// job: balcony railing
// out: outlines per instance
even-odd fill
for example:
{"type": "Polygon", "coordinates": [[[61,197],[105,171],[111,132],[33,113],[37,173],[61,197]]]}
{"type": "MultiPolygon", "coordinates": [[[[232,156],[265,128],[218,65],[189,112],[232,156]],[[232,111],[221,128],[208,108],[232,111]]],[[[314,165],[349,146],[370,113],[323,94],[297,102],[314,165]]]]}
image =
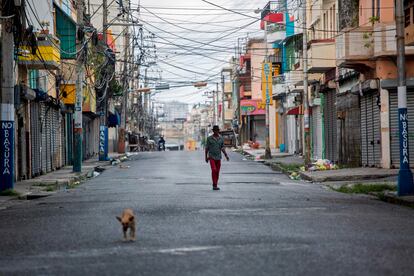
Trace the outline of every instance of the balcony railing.
{"type": "Polygon", "coordinates": [[[314,40],[309,43],[310,46],[308,50],[308,62],[309,66],[308,69],[309,73],[323,73],[332,69],[336,67],[335,56],[335,39],[325,39],[323,40],[314,40]]]}
{"type": "MultiPolygon", "coordinates": [[[[375,57],[386,56],[396,56],[397,53],[396,48],[396,26],[394,22],[390,24],[376,24],[374,27],[374,31],[372,35],[373,38],[371,47],[374,49],[374,53],[373,53],[375,57]]],[[[405,49],[406,55],[414,55],[414,46],[406,46],[405,49]]]]}
{"type": "Polygon", "coordinates": [[[281,0],[277,1],[269,1],[263,9],[261,13],[261,17],[262,21],[269,13],[277,13],[284,12],[285,10],[285,2],[284,0],[281,0]]]}
{"type": "Polygon", "coordinates": [[[360,27],[356,29],[350,30],[346,30],[341,34],[336,37],[336,65],[339,67],[346,67],[355,63],[369,60],[373,55],[373,47],[371,47],[372,41],[372,36],[371,36],[373,28],[370,26],[368,27],[360,27]]]}

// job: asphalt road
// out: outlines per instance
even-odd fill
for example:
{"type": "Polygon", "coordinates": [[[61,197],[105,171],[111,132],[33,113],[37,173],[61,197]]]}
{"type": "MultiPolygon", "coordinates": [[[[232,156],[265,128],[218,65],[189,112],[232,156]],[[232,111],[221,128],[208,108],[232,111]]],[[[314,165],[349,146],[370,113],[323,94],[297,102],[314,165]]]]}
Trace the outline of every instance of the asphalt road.
{"type": "Polygon", "coordinates": [[[230,162],[223,162],[220,183],[221,191],[211,191],[210,172],[201,152],[140,153],[134,160],[122,164],[130,168],[115,167],[74,189],[47,198],[29,201],[9,209],[0,211],[0,275],[12,275],[16,274],[39,275],[414,275],[414,210],[381,202],[367,197],[342,194],[327,190],[319,185],[291,181],[285,176],[258,163],[243,160],[238,154],[232,153],[230,162]],[[123,242],[121,226],[115,218],[126,207],[133,208],[138,217],[137,242],[123,242]]]}

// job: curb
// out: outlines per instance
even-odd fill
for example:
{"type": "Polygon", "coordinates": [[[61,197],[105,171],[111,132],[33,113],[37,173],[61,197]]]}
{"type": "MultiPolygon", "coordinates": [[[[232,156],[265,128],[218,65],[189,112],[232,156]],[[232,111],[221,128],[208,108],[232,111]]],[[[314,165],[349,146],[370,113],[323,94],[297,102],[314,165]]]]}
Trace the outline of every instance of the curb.
{"type": "Polygon", "coordinates": [[[306,172],[298,172],[302,179],[303,179],[314,182],[326,182],[330,181],[334,182],[339,181],[349,181],[368,180],[386,178],[391,177],[396,175],[394,174],[383,174],[357,175],[353,175],[343,176],[345,175],[337,176],[319,176],[317,177],[308,175],[306,172]]]}
{"type": "Polygon", "coordinates": [[[397,204],[403,206],[414,208],[414,196],[400,197],[393,193],[383,193],[385,194],[381,194],[377,195],[377,198],[382,201],[393,204],[397,204]]]}
{"type": "Polygon", "coordinates": [[[30,191],[20,194],[19,196],[10,198],[8,201],[17,199],[20,200],[31,200],[46,197],[54,194],[60,191],[70,188],[70,186],[78,182],[80,183],[85,180],[93,177],[93,173],[96,171],[101,173],[107,169],[115,166],[110,163],[114,160],[117,159],[123,162],[128,160],[127,154],[123,154],[116,157],[101,164],[92,165],[90,169],[81,172],[67,178],[59,179],[47,179],[40,181],[34,180],[31,184],[30,182],[30,187],[39,187],[38,191],[30,191]],[[50,187],[48,186],[53,186],[53,191],[44,191],[45,187],[50,187]]]}

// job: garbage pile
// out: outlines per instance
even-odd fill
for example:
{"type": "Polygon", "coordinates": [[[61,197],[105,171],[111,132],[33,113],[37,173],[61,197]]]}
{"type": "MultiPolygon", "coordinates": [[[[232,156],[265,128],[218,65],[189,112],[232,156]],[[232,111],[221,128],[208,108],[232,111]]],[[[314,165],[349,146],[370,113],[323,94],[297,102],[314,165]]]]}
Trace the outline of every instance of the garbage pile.
{"type": "MultiPolygon", "coordinates": [[[[308,167],[308,171],[317,171],[330,170],[334,170],[339,169],[339,167],[331,161],[327,159],[319,159],[314,162],[308,167]]],[[[305,167],[301,167],[301,171],[305,171],[305,167]]]]}
{"type": "Polygon", "coordinates": [[[258,149],[260,148],[260,144],[258,142],[248,141],[248,142],[243,144],[243,148],[244,150],[248,149],[246,150],[251,149],[258,149]]]}

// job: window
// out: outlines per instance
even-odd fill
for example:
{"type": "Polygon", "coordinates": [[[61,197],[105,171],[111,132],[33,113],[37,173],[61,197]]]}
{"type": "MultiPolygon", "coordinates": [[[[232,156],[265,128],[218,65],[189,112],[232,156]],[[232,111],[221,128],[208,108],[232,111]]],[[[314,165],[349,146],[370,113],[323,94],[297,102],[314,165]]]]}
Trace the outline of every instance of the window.
{"type": "Polygon", "coordinates": [[[29,70],[29,87],[33,89],[34,89],[38,88],[39,72],[38,70],[29,70]]]}

